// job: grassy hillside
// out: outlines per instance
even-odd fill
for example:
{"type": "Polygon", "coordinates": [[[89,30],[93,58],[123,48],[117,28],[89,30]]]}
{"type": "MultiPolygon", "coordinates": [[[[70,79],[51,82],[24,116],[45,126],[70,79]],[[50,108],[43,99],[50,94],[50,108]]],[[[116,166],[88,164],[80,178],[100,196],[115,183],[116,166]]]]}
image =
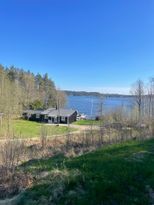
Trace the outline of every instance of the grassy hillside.
{"type": "Polygon", "coordinates": [[[78,125],[100,125],[104,122],[100,121],[87,119],[85,120],[79,120],[73,123],[73,124],[78,125]]]}
{"type": "MultiPolygon", "coordinates": [[[[63,134],[77,130],[73,128],[69,128],[68,126],[62,126],[50,125],[39,123],[33,121],[23,120],[13,120],[12,122],[11,120],[11,125],[9,128],[10,132],[13,133],[14,137],[21,138],[26,138],[39,137],[41,133],[42,126],[44,126],[43,130],[45,127],[48,136],[63,134]]],[[[7,134],[8,127],[7,123],[4,122],[2,126],[1,128],[0,126],[0,136],[5,136],[3,135],[7,134]]]]}
{"type": "Polygon", "coordinates": [[[154,204],[154,139],[140,142],[134,141],[116,145],[111,145],[105,148],[102,148],[97,151],[74,158],[71,159],[65,158],[62,154],[51,158],[28,162],[23,165],[24,169],[36,176],[33,186],[23,193],[18,205],[45,205],[49,204],[62,205],[62,204],[69,205],[124,205],[132,205],[137,204],[139,205],[154,204]]]}

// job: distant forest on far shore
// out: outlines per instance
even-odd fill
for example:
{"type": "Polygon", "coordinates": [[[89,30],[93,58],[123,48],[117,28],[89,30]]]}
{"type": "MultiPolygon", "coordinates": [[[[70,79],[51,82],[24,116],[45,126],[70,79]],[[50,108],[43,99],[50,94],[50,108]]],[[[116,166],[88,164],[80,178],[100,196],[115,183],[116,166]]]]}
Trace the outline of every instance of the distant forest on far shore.
{"type": "Polygon", "coordinates": [[[117,94],[106,94],[108,93],[104,94],[98,92],[94,92],[80,91],[73,91],[65,90],[63,91],[67,94],[65,95],[72,96],[89,96],[104,97],[134,97],[131,95],[117,94]]]}

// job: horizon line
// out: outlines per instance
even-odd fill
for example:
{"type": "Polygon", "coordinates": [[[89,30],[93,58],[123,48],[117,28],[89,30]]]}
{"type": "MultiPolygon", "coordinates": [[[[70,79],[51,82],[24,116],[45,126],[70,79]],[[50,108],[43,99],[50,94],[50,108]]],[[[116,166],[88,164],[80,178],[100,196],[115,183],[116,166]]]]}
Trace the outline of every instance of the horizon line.
{"type": "Polygon", "coordinates": [[[110,93],[105,92],[105,93],[97,91],[93,91],[81,90],[72,90],[64,89],[61,91],[68,92],[79,92],[92,93],[96,93],[102,95],[118,95],[129,96],[133,96],[130,94],[122,93],[118,93],[110,92],[112,93],[108,92],[110,93]]]}

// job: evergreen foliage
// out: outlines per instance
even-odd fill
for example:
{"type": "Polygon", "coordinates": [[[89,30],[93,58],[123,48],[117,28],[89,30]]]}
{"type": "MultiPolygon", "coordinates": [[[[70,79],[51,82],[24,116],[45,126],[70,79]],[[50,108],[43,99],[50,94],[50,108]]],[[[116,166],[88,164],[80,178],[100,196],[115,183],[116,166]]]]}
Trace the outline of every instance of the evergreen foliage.
{"type": "Polygon", "coordinates": [[[36,76],[35,74],[29,71],[24,71],[23,69],[17,68],[13,66],[9,67],[5,67],[1,65],[0,66],[0,112],[2,112],[6,114],[16,114],[23,110],[24,109],[44,109],[50,107],[56,107],[57,103],[57,96],[60,96],[61,106],[64,106],[65,100],[65,96],[61,91],[57,91],[56,88],[55,84],[53,80],[49,78],[47,73],[43,75],[39,74],[39,72],[36,76]]]}

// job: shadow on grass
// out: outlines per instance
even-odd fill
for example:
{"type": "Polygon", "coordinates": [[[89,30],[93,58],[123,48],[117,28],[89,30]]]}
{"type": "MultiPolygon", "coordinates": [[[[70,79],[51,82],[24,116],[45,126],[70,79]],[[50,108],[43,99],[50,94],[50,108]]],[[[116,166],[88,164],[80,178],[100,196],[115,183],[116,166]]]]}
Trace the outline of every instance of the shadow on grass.
{"type": "Polygon", "coordinates": [[[59,167],[63,166],[63,162],[64,162],[66,158],[63,154],[59,154],[54,156],[53,157],[37,159],[33,159],[27,162],[23,163],[20,167],[21,168],[25,170],[25,171],[35,175],[36,174],[43,171],[49,171],[53,169],[54,168],[61,168],[59,167]]]}

